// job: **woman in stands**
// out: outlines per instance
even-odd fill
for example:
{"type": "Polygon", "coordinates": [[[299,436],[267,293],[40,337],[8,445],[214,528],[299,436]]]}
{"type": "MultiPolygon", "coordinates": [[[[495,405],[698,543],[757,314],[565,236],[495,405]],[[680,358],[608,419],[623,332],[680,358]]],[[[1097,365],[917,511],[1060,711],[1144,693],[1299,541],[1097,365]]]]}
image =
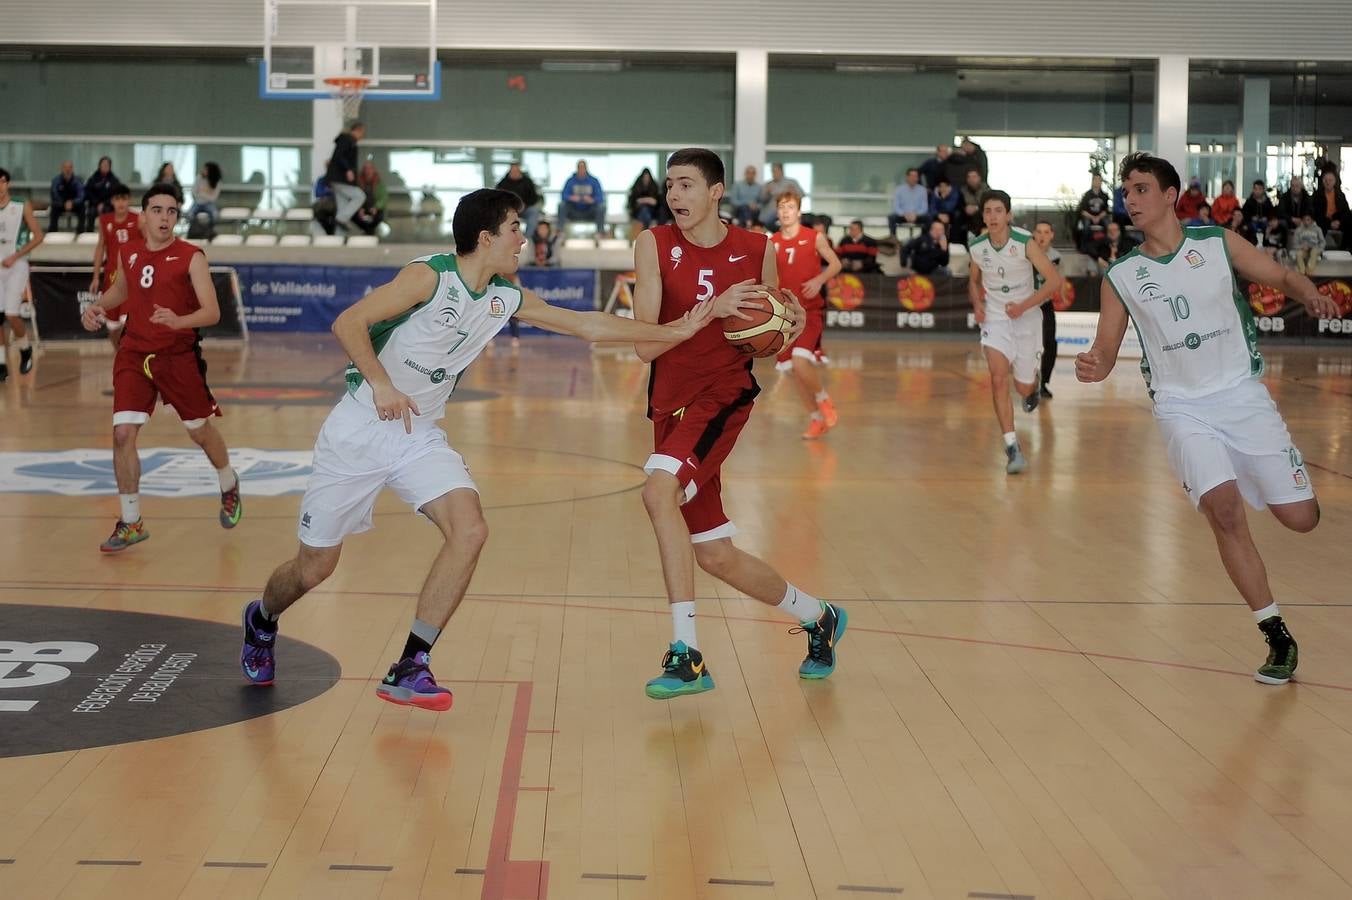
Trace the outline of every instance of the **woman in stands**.
{"type": "Polygon", "coordinates": [[[374,163],[368,160],[362,164],[356,184],[365,194],[362,206],[354,216],[353,221],[366,235],[375,235],[378,226],[384,221],[386,208],[388,201],[388,189],[381,179],[374,163]]]}
{"type": "Polygon", "coordinates": [[[199,215],[206,217],[206,231],[210,234],[214,229],[215,222],[219,216],[218,202],[221,191],[222,170],[216,162],[207,161],[201,168],[193,187],[193,205],[189,212],[189,223],[195,222],[199,215]]]}

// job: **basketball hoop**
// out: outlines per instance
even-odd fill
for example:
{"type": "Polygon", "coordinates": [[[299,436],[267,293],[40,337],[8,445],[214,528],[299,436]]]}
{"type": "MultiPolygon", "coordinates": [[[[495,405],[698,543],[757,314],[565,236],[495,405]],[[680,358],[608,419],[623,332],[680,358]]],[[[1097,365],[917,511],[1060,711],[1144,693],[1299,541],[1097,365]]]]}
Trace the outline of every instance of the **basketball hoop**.
{"type": "Polygon", "coordinates": [[[358,117],[359,112],[365,91],[372,79],[361,76],[335,76],[323,78],[331,94],[342,103],[343,117],[345,123],[358,117]]]}

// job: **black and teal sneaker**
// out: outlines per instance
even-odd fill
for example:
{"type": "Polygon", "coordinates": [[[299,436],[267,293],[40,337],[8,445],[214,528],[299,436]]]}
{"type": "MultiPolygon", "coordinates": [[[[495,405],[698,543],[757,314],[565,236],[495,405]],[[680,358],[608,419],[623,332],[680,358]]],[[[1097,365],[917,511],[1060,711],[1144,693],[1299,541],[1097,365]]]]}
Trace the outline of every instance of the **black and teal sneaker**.
{"type": "Polygon", "coordinates": [[[832,674],[836,665],[836,646],[842,638],[847,628],[848,616],[844,609],[823,601],[823,613],[816,623],[805,624],[800,628],[791,629],[791,633],[807,632],[808,638],[808,652],[799,669],[800,678],[816,680],[825,678],[832,674]]]}
{"type": "Polygon", "coordinates": [[[714,689],[715,685],[699,650],[689,647],[682,641],[671,644],[662,661],[662,674],[648,681],[645,688],[646,695],[653,699],[664,700],[684,695],[700,693],[714,689]]]}
{"type": "Polygon", "coordinates": [[[1280,616],[1272,616],[1257,624],[1269,646],[1269,652],[1265,664],[1256,671],[1254,677],[1260,683],[1272,685],[1280,685],[1288,683],[1292,678],[1298,663],[1298,646],[1280,616]]]}

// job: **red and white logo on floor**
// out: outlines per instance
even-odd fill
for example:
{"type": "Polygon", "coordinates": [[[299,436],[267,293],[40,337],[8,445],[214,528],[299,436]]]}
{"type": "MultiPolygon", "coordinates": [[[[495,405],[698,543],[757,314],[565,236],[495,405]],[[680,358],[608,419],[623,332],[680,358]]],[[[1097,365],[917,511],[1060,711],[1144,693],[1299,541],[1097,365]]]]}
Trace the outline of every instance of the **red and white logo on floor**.
{"type": "MultiPolygon", "coordinates": [[[[74,496],[112,495],[117,493],[111,449],[83,449],[43,452],[0,452],[0,493],[50,493],[74,496]]],[[[141,448],[140,455],[142,470],[140,491],[143,495],[166,497],[218,496],[220,491],[218,476],[199,448],[157,448],[141,448]]],[[[311,470],[311,451],[230,448],[231,463],[239,474],[244,495],[271,496],[303,493],[311,470]]]]}

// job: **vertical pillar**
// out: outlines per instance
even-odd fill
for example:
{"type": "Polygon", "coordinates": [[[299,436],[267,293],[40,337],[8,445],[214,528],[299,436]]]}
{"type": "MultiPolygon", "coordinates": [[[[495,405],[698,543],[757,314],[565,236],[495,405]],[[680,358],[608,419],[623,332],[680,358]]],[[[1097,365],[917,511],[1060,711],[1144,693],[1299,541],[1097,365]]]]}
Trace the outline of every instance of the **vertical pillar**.
{"type": "Polygon", "coordinates": [[[768,50],[738,50],[736,60],[734,154],[734,169],[726,175],[729,184],[739,179],[745,166],[755,166],[759,173],[766,161],[768,90],[768,50]]]}
{"type": "Polygon", "coordinates": [[[1155,145],[1154,154],[1170,161],[1179,170],[1185,184],[1187,180],[1187,129],[1189,93],[1189,58],[1181,55],[1163,55],[1158,60],[1155,95],[1155,145]]]}
{"type": "MultiPolygon", "coordinates": [[[[1254,179],[1266,178],[1266,149],[1269,142],[1271,79],[1264,77],[1243,76],[1243,94],[1242,121],[1238,144],[1241,155],[1241,165],[1236,173],[1238,185],[1250,185],[1254,179]]],[[[1247,189],[1237,186],[1237,192],[1247,189]]]]}
{"type": "MultiPolygon", "coordinates": [[[[326,168],[326,162],[331,156],[334,140],[344,126],[341,101],[336,99],[312,100],[311,184],[322,175],[326,168]]],[[[315,47],[314,56],[315,72],[321,75],[344,72],[343,44],[320,44],[315,47]]]]}

